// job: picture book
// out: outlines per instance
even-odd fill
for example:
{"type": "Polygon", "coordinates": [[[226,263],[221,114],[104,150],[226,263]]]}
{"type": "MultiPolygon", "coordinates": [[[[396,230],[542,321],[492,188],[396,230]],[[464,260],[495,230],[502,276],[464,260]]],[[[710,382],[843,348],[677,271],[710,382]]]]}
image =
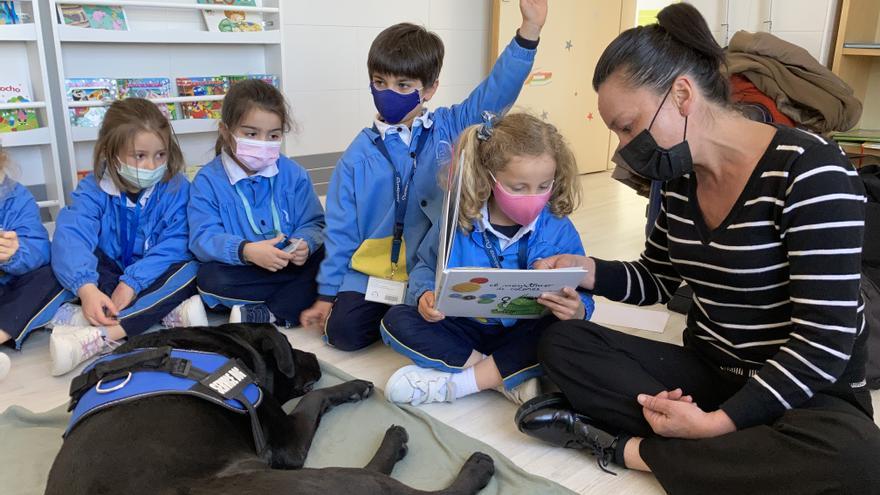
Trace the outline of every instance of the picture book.
{"type": "MultiPolygon", "coordinates": [[[[215,32],[250,32],[263,31],[263,21],[262,14],[255,12],[250,12],[234,10],[203,10],[202,12],[208,31],[215,32]]],[[[257,6],[256,0],[198,0],[198,4],[214,4],[222,6],[231,7],[241,6],[248,7],[253,7],[257,6]]]]}
{"type": "MultiPolygon", "coordinates": [[[[74,78],[65,80],[66,93],[68,102],[111,101],[117,99],[117,86],[115,80],[104,78],[74,78]]],[[[70,107],[69,112],[70,121],[72,125],[82,127],[99,127],[106,112],[106,106],[94,106],[92,107],[70,107]]]]}
{"type": "Polygon", "coordinates": [[[15,24],[21,23],[21,19],[15,9],[15,5],[13,1],[0,1],[0,25],[15,24]]]}
{"type": "MultiPolygon", "coordinates": [[[[172,96],[170,79],[166,78],[138,78],[134,79],[117,79],[118,95],[119,99],[132,98],[142,98],[150,100],[160,98],[166,98],[172,96]]],[[[166,118],[173,120],[178,118],[175,104],[171,103],[157,103],[157,106],[166,118]]]]}
{"type": "MultiPolygon", "coordinates": [[[[19,109],[0,110],[0,133],[28,130],[37,128],[39,125],[35,109],[31,108],[19,109]]],[[[21,81],[0,80],[0,103],[20,103],[32,101],[28,85],[21,81]]]]}
{"type": "Polygon", "coordinates": [[[221,76],[226,78],[231,86],[237,82],[244,80],[253,79],[258,79],[276,87],[277,88],[279,84],[278,76],[270,74],[247,74],[243,75],[229,75],[221,76]]]}
{"type": "Polygon", "coordinates": [[[79,5],[59,4],[57,9],[64,25],[97,29],[120,31],[124,31],[128,30],[127,18],[123,7],[119,6],[89,5],[79,5]]]}
{"type": "MultiPolygon", "coordinates": [[[[229,83],[224,76],[215,76],[213,77],[198,77],[180,78],[176,79],[178,93],[180,97],[193,96],[223,95],[227,92],[229,83]]],[[[193,102],[184,102],[180,104],[182,117],[186,119],[217,119],[221,118],[222,101],[197,101],[193,102]]]]}
{"type": "Polygon", "coordinates": [[[542,293],[557,293],[566,287],[576,288],[587,272],[581,268],[543,270],[513,269],[500,269],[480,267],[449,267],[447,262],[450,257],[455,235],[467,235],[458,227],[459,203],[462,180],[460,166],[450,162],[440,224],[440,235],[435,283],[436,309],[447,316],[489,318],[537,319],[548,313],[548,309],[536,301],[542,293]]]}

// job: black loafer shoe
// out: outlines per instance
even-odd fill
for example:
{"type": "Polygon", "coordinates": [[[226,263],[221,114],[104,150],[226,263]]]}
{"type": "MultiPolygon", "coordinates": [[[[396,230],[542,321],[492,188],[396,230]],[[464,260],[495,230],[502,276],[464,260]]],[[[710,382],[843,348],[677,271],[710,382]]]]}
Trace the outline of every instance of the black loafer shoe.
{"type": "Polygon", "coordinates": [[[575,412],[570,404],[560,392],[537,397],[523,404],[516,413],[515,420],[519,430],[528,435],[561,447],[590,450],[598,457],[599,465],[604,471],[609,472],[605,467],[613,459],[618,438],[586,416],[575,412]]]}

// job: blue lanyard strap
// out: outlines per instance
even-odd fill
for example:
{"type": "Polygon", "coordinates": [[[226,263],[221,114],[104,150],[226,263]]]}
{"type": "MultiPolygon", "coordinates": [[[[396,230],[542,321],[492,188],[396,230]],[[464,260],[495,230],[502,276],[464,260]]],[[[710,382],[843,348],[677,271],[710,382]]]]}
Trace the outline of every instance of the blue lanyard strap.
{"type": "MultiPolygon", "coordinates": [[[[495,236],[485,230],[480,231],[482,238],[482,245],[492,266],[497,269],[502,268],[500,257],[492,240],[495,236]]],[[[518,240],[518,265],[519,269],[528,269],[528,241],[531,233],[527,233],[518,240]]]]}
{"type": "Polygon", "coordinates": [[[128,207],[126,206],[127,198],[123,193],[122,198],[122,207],[120,210],[120,233],[122,245],[122,262],[125,268],[129,266],[133,263],[133,254],[139,223],[141,211],[140,195],[135,202],[133,222],[129,229],[128,222],[128,207]]]}
{"type": "Polygon", "coordinates": [[[373,130],[380,135],[376,141],[376,145],[381,154],[385,157],[392,169],[394,175],[395,219],[390,257],[393,269],[396,268],[399,259],[403,233],[404,222],[408,204],[408,195],[410,187],[414,179],[417,167],[417,158],[425,146],[430,133],[423,126],[415,149],[410,151],[410,156],[412,160],[412,169],[404,186],[403,179],[395,166],[392,158],[377,127],[373,125],[373,130]]]}
{"type": "Polygon", "coordinates": [[[279,214],[277,210],[274,195],[274,184],[275,176],[268,178],[270,185],[270,203],[273,225],[273,231],[262,231],[256,224],[250,204],[246,197],[239,187],[241,181],[237,182],[234,187],[242,203],[247,218],[253,232],[257,235],[265,237],[273,237],[281,233],[281,226],[279,214]]]}

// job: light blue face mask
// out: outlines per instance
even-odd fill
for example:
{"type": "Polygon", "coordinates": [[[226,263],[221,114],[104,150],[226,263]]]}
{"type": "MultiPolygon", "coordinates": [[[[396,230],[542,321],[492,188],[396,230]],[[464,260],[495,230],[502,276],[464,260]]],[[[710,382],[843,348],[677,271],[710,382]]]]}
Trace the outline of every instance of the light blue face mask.
{"type": "Polygon", "coordinates": [[[124,163],[120,163],[119,172],[120,176],[133,185],[141,189],[145,189],[150,187],[162,180],[167,170],[167,164],[164,164],[152,170],[143,169],[129,165],[124,163]]]}

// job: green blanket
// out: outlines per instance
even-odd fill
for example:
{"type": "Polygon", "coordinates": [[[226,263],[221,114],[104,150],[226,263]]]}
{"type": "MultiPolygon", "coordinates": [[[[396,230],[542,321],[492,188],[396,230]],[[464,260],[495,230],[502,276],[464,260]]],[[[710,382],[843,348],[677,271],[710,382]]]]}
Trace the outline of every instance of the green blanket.
{"type": "MultiPolygon", "coordinates": [[[[441,489],[449,483],[472,452],[481,451],[493,456],[496,468],[495,476],[481,494],[568,494],[572,492],[546,479],[526,473],[493,448],[444,424],[415,408],[401,407],[388,403],[377,390],[365,401],[340,406],[323,417],[306,463],[307,467],[341,466],[360,467],[367,463],[379,445],[386,429],[392,424],[403,425],[409,433],[409,454],[394,468],[393,477],[415,488],[427,490],[441,489]]],[[[69,416],[64,405],[46,413],[37,414],[13,405],[0,416],[0,477],[3,481],[2,493],[7,495],[42,494],[52,461],[62,444],[61,435],[67,424],[69,416]]],[[[349,375],[326,363],[321,363],[324,375],[317,387],[331,386],[351,379],[349,375]]],[[[289,411],[296,404],[293,400],[284,408],[289,411]]]]}

